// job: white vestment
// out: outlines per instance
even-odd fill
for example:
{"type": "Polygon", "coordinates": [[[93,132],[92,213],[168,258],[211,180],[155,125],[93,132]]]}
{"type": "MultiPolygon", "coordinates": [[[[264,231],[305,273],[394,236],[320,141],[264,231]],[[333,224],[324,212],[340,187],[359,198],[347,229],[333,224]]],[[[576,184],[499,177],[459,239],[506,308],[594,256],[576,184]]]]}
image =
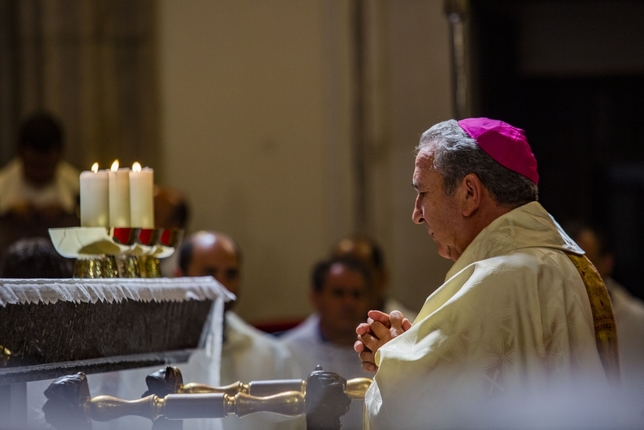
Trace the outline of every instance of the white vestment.
{"type": "Polygon", "coordinates": [[[79,178],[80,172],[68,163],[61,160],[57,165],[53,180],[41,187],[37,187],[28,182],[24,177],[22,159],[15,158],[0,170],[0,215],[4,215],[14,206],[28,203],[38,208],[53,205],[58,205],[66,212],[73,213],[78,198],[80,185],[79,178]]]}
{"type": "Polygon", "coordinates": [[[557,424],[562,425],[559,415],[546,412],[548,407],[559,405],[559,395],[574,387],[578,397],[584,394],[577,383],[590,386],[598,396],[609,388],[597,350],[592,314],[586,290],[580,275],[563,250],[578,254],[584,253],[561,229],[539,203],[532,202],[497,218],[474,239],[446,275],[446,281],[426,301],[411,329],[381,347],[376,355],[377,373],[365,399],[365,415],[371,429],[468,428],[529,425],[533,428],[547,428],[549,423],[537,419],[558,417],[557,424]],[[527,421],[526,416],[538,408],[541,413],[527,421]],[[547,405],[532,403],[545,398],[555,404],[547,405]],[[549,394],[541,398],[544,389],[549,394]]]}

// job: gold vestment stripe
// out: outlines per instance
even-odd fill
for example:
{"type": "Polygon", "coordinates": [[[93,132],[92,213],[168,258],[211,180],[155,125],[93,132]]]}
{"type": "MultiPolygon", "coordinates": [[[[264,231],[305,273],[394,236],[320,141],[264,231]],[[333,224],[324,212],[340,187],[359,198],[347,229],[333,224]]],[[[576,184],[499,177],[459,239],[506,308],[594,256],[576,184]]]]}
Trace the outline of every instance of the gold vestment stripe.
{"type": "Polygon", "coordinates": [[[602,279],[595,268],[585,255],[577,255],[569,252],[565,252],[580,274],[584,282],[590,303],[594,322],[595,330],[596,343],[600,358],[607,377],[610,383],[614,385],[619,385],[621,380],[619,360],[617,335],[615,321],[612,306],[608,292],[602,279]]]}

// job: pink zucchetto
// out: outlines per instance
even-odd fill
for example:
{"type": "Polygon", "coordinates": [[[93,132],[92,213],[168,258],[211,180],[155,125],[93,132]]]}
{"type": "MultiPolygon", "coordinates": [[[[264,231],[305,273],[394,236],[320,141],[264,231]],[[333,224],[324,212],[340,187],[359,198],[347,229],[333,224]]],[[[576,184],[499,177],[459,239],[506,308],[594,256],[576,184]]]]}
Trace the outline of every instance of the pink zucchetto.
{"type": "Polygon", "coordinates": [[[528,143],[523,130],[512,126],[502,121],[482,117],[480,118],[469,118],[458,121],[459,126],[492,158],[501,165],[529,179],[538,185],[539,176],[537,170],[537,162],[528,143]]]}

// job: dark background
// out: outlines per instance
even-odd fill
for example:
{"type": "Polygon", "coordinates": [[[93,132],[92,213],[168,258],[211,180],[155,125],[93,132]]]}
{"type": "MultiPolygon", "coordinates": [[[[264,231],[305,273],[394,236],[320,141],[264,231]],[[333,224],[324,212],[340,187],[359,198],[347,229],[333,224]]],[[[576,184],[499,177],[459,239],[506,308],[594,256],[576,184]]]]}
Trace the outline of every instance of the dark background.
{"type": "Polygon", "coordinates": [[[644,263],[644,219],[641,202],[644,195],[644,1],[508,1],[472,0],[470,14],[474,85],[474,115],[502,119],[525,130],[539,164],[540,180],[540,201],[561,225],[572,220],[583,220],[601,228],[609,235],[616,258],[615,278],[635,294],[644,298],[644,283],[639,279],[644,263]]]}

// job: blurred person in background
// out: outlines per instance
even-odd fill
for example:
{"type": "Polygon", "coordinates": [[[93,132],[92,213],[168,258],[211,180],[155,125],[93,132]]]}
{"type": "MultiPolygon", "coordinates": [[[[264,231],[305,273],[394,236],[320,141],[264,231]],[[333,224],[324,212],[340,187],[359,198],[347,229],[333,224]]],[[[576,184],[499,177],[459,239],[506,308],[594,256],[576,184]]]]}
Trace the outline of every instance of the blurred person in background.
{"type": "Polygon", "coordinates": [[[584,250],[604,281],[610,296],[617,327],[618,343],[622,376],[622,384],[631,394],[638,397],[644,406],[644,302],[630,293],[627,289],[616,281],[612,276],[615,265],[615,259],[609,239],[603,230],[594,227],[582,221],[575,221],[564,224],[564,228],[571,238],[584,250]]]}
{"type": "Polygon", "coordinates": [[[37,236],[48,237],[48,228],[74,226],[79,222],[76,212],[79,200],[79,171],[63,160],[64,144],[64,133],[61,124],[49,113],[37,113],[26,119],[20,129],[17,144],[17,156],[0,170],[0,254],[12,243],[20,238],[37,236]]]}
{"type": "Polygon", "coordinates": [[[397,309],[411,321],[415,319],[416,313],[405,306],[389,294],[389,275],[385,261],[384,254],[381,247],[371,238],[355,236],[345,238],[336,243],[331,250],[331,256],[337,257],[341,257],[345,256],[359,259],[371,270],[373,285],[372,292],[373,300],[370,308],[378,310],[388,314],[397,309]]]}
{"type": "MultiPolygon", "coordinates": [[[[292,352],[301,371],[300,378],[304,378],[320,364],[325,371],[335,372],[346,379],[371,376],[361,368],[360,362],[356,359],[353,347],[356,335],[355,328],[357,324],[366,320],[366,316],[373,301],[371,271],[360,259],[347,257],[334,257],[316,264],[312,272],[311,286],[309,292],[309,298],[314,311],[303,323],[283,334],[281,338],[284,343],[292,352]]],[[[354,400],[348,413],[340,418],[344,430],[362,428],[362,412],[363,404],[354,400]]]]}
{"type": "Polygon", "coordinates": [[[55,217],[60,213],[74,214],[79,194],[79,171],[63,160],[64,136],[62,127],[54,117],[46,113],[39,113],[28,118],[21,127],[17,147],[17,156],[0,170],[0,215],[11,213],[25,217],[41,214],[45,218],[55,217]]]}
{"type": "MultiPolygon", "coordinates": [[[[226,385],[239,381],[246,382],[276,379],[306,378],[312,369],[302,377],[289,351],[274,337],[258,330],[247,323],[233,311],[241,292],[241,279],[242,255],[238,246],[230,236],[219,232],[209,231],[200,231],[188,237],[180,249],[177,276],[212,276],[238,298],[234,301],[227,302],[225,309],[220,378],[220,385],[226,385]]],[[[303,417],[294,418],[263,412],[240,418],[231,416],[221,421],[224,429],[244,429],[251,428],[274,429],[299,429],[304,425],[303,417]]]]}
{"type": "MultiPolygon", "coordinates": [[[[190,216],[190,207],[184,194],[178,190],[166,185],[155,185],[153,202],[154,212],[155,227],[159,228],[183,230],[183,234],[185,234],[190,216]]],[[[178,263],[178,258],[179,252],[175,251],[172,255],[161,260],[161,273],[163,277],[173,277],[178,263]]],[[[178,243],[176,248],[181,247],[178,243]]]]}

